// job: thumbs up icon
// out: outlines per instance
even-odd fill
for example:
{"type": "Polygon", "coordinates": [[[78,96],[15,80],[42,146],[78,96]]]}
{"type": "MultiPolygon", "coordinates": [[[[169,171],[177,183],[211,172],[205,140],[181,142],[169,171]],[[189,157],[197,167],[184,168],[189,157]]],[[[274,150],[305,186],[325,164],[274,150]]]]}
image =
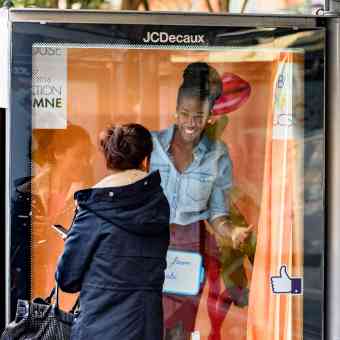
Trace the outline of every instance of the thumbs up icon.
{"type": "Polygon", "coordinates": [[[280,275],[271,277],[271,282],[273,293],[279,294],[288,293],[297,294],[301,294],[302,288],[302,279],[300,278],[291,278],[288,274],[286,265],[282,265],[280,269],[280,275]]]}

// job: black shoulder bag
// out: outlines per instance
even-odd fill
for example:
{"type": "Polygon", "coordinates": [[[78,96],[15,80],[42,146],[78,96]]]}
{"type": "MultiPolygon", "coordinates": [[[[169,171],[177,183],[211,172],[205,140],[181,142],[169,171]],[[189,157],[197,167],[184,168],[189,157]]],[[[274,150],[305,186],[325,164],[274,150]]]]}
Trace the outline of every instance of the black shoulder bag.
{"type": "Polygon", "coordinates": [[[79,303],[79,297],[70,312],[64,312],[59,307],[58,283],[55,288],[53,288],[49,297],[45,299],[41,298],[37,298],[30,302],[26,300],[18,300],[15,320],[10,323],[5,329],[1,336],[0,340],[70,340],[71,330],[73,321],[76,316],[79,303]],[[52,300],[55,295],[55,303],[52,303],[52,300]]]}

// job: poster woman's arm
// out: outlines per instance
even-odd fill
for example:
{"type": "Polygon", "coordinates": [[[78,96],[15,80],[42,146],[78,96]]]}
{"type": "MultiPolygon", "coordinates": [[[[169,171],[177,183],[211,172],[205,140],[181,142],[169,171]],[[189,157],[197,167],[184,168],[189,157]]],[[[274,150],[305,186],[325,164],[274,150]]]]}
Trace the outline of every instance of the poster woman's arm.
{"type": "Polygon", "coordinates": [[[232,187],[232,164],[226,146],[222,143],[218,143],[217,147],[221,155],[218,161],[218,175],[214,184],[209,202],[209,208],[210,216],[209,221],[214,233],[220,242],[232,244],[233,248],[237,248],[244,242],[251,232],[254,226],[249,226],[248,228],[232,225],[230,219],[228,218],[229,214],[230,198],[230,190],[232,187]]]}

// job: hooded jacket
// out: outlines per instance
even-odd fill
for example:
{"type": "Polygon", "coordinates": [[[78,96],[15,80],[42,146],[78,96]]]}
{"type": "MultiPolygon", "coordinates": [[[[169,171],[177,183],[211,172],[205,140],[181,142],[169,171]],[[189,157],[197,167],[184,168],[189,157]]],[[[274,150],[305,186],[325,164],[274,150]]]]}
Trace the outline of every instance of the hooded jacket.
{"type": "Polygon", "coordinates": [[[67,236],[64,251],[58,262],[56,277],[61,289],[67,292],[80,292],[80,312],[72,328],[71,340],[92,340],[98,337],[102,340],[162,340],[162,289],[166,264],[166,254],[169,243],[169,206],[160,184],[160,175],[157,171],[131,184],[111,187],[96,187],[76,192],[75,196],[78,206],[71,228],[67,236]]]}

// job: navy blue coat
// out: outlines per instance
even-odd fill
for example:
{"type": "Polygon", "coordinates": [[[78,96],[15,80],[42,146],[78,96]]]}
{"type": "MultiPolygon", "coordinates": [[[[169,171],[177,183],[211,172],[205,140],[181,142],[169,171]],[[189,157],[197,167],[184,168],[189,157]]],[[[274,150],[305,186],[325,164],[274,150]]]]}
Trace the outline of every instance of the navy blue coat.
{"type": "Polygon", "coordinates": [[[64,251],[58,262],[56,277],[62,290],[68,292],[80,292],[80,313],[73,324],[71,340],[161,340],[163,325],[162,300],[162,288],[166,263],[166,254],[169,243],[169,206],[160,184],[160,177],[158,171],[135,183],[121,187],[103,188],[95,188],[78,191],[75,195],[79,207],[66,240],[64,251]]]}

